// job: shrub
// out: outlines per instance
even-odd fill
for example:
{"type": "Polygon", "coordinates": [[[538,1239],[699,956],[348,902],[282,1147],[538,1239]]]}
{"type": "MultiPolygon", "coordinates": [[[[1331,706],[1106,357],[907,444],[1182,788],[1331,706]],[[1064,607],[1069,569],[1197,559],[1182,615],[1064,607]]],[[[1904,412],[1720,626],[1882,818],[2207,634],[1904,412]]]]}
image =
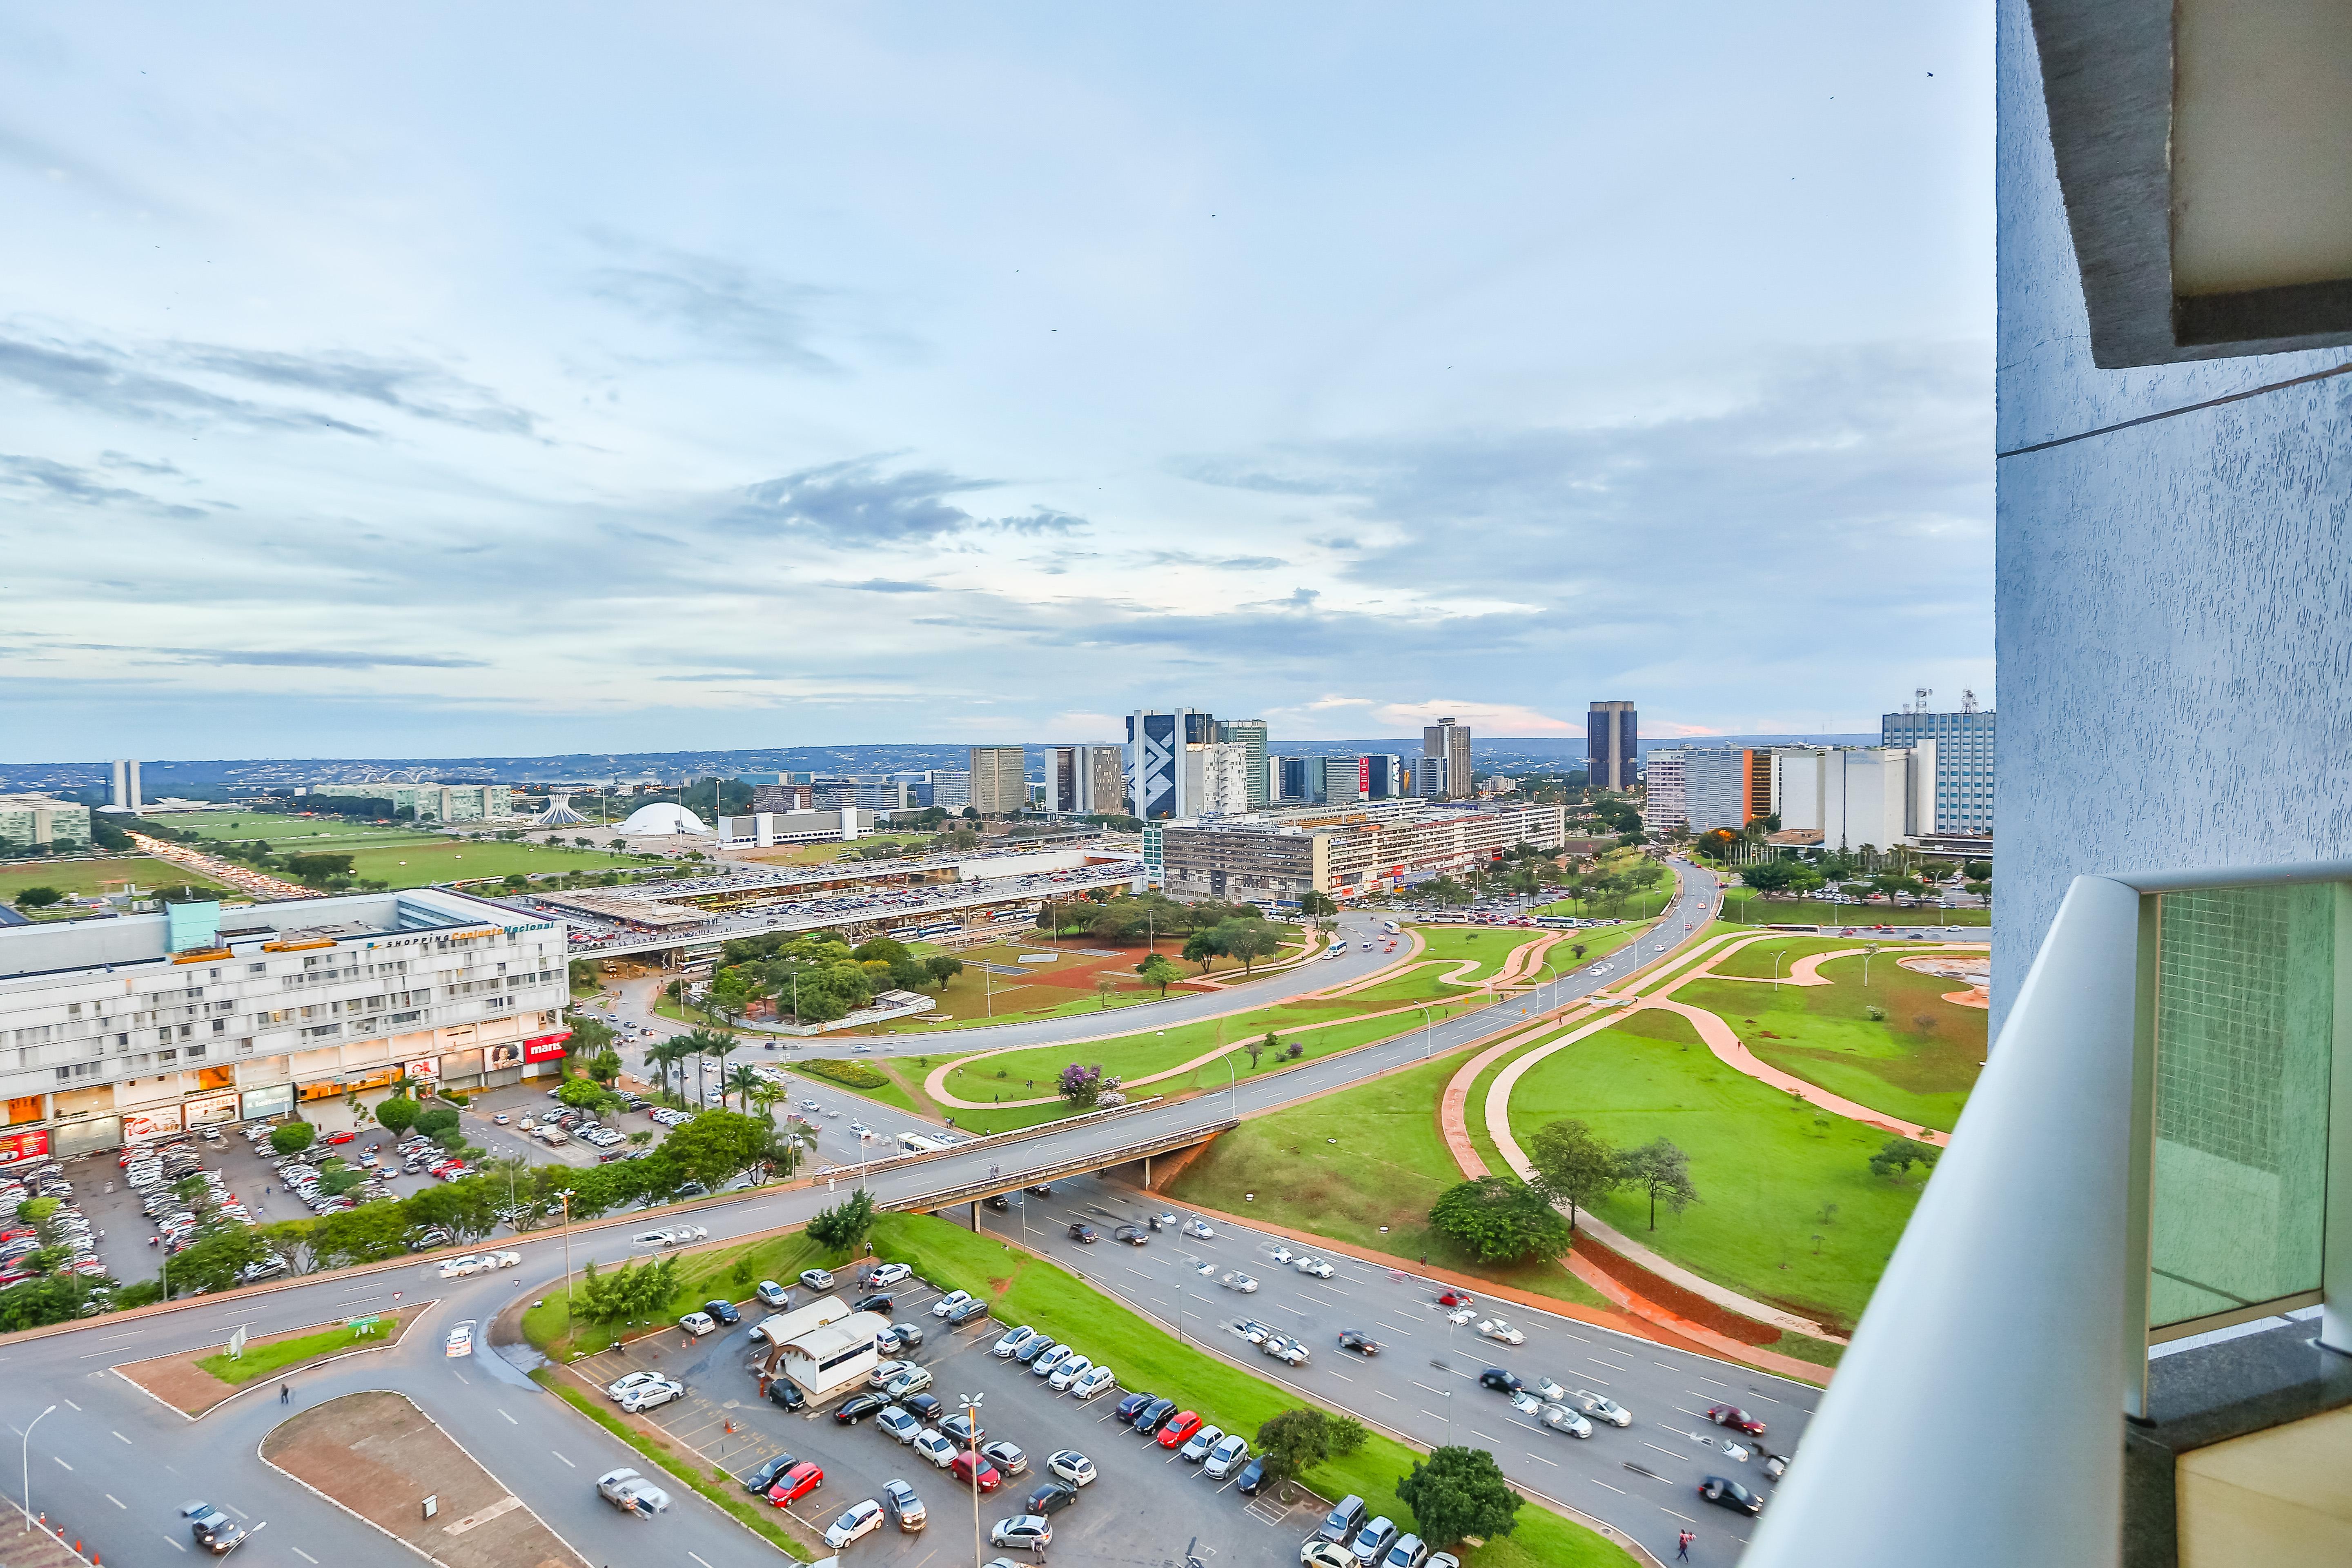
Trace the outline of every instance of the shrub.
{"type": "Polygon", "coordinates": [[[269,1136],[269,1141],[274,1150],[281,1155],[295,1154],[309,1147],[316,1138],[316,1127],[299,1120],[284,1123],[273,1129],[269,1136]]]}
{"type": "Polygon", "coordinates": [[[887,1076],[867,1064],[841,1058],[815,1058],[797,1064],[803,1071],[852,1088],[875,1089],[887,1086],[890,1081],[887,1076]]]}

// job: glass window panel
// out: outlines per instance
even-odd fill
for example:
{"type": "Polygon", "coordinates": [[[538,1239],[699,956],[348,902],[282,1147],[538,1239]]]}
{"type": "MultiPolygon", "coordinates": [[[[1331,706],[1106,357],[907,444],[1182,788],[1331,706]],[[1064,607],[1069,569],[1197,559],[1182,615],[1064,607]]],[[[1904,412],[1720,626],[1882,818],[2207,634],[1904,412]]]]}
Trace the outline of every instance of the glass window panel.
{"type": "Polygon", "coordinates": [[[2335,984],[2335,887],[2315,886],[2169,893],[2160,897],[2156,1029],[2156,1118],[2149,1320],[2157,1328],[2317,1289],[2320,1283],[2335,984]]]}

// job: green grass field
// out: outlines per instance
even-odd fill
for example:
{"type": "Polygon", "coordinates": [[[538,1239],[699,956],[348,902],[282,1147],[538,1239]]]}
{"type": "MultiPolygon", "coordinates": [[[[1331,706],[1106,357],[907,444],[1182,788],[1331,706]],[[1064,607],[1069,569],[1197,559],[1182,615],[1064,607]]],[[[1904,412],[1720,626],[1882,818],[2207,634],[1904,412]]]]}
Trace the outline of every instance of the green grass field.
{"type": "Polygon", "coordinates": [[[305,848],[328,849],[333,846],[310,843],[313,839],[408,840],[442,837],[438,832],[394,825],[247,811],[237,813],[193,813],[157,815],[149,819],[183,833],[191,833],[214,841],[265,839],[275,846],[285,840],[305,848]]]}
{"type": "Polygon", "coordinates": [[[1168,1188],[1168,1197],[1258,1218],[1414,1262],[1425,1258],[1437,1266],[1588,1306],[1606,1307],[1606,1300],[1557,1264],[1498,1268],[1479,1261],[1428,1225],[1427,1212],[1443,1193],[1464,1179],[1451,1159],[1437,1124],[1437,1106],[1445,1084],[1471,1053],[1466,1047],[1418,1067],[1255,1119],[1214,1141],[1168,1188]]]}
{"type": "MultiPolygon", "coordinates": [[[[1355,994],[1349,999],[1374,1003],[1461,997],[1468,988],[1496,974],[1510,956],[1545,933],[1514,928],[1428,926],[1416,928],[1423,940],[1424,951],[1409,973],[1355,994]],[[1477,968],[1464,973],[1453,984],[1440,979],[1465,960],[1477,960],[1477,968]]],[[[1405,945],[1400,939],[1400,954],[1405,945]]]]}
{"type": "Polygon", "coordinates": [[[785,1062],[771,1062],[817,1089],[839,1090],[912,1113],[922,1114],[924,1110],[916,1104],[913,1097],[896,1080],[870,1088],[845,1084],[819,1073],[785,1062]]]}
{"type": "Polygon", "coordinates": [[[1839,905],[1810,900],[1765,899],[1745,888],[1725,889],[1724,911],[1727,919],[1748,924],[1811,924],[1842,930],[1884,924],[1916,926],[1985,927],[1990,924],[1990,910],[1981,907],[1954,909],[1925,908],[1902,909],[1885,903],[1839,905]]]}
{"type": "MultiPolygon", "coordinates": [[[[384,880],[394,888],[411,888],[464,879],[598,871],[643,865],[643,859],[605,851],[477,840],[425,839],[417,842],[352,847],[355,876],[363,880],[384,880]]],[[[320,852],[342,852],[341,847],[321,846],[320,852]]]]}
{"type": "Polygon", "coordinates": [[[803,1269],[814,1267],[840,1268],[846,1260],[846,1253],[824,1249],[798,1231],[750,1243],[681,1254],[677,1290],[647,1322],[635,1325],[574,1323],[560,1284],[523,1315],[522,1327],[530,1342],[557,1361],[609,1349],[623,1334],[669,1322],[716,1296],[739,1303],[749,1299],[761,1279],[792,1280],[803,1269]]]}
{"type": "MultiPolygon", "coordinates": [[[[17,861],[0,866],[0,899],[10,900],[27,888],[48,887],[68,894],[94,895],[121,889],[121,883],[131,882],[143,889],[186,884],[201,887],[214,886],[209,878],[142,855],[92,859],[17,861]]],[[[247,896],[224,889],[226,897],[240,898],[247,896]]]]}
{"type": "Polygon", "coordinates": [[[387,1342],[384,1328],[394,1320],[379,1320],[374,1332],[362,1336],[352,1327],[343,1325],[289,1340],[247,1345],[241,1356],[233,1359],[225,1351],[199,1361],[196,1364],[203,1371],[228,1385],[241,1385],[297,1363],[347,1350],[380,1347],[387,1342]]]}
{"type": "MultiPolygon", "coordinates": [[[[855,861],[857,858],[854,852],[845,855],[844,847],[835,843],[826,842],[777,848],[746,855],[743,858],[767,865],[792,867],[827,865],[845,858],[855,861]]],[[[933,836],[927,834],[878,834],[860,837],[858,844],[889,843],[916,847],[928,845],[933,836]]],[[[608,832],[598,836],[600,841],[610,836],[608,832]]]]}
{"type": "Polygon", "coordinates": [[[1946,1131],[1952,1129],[1986,1058],[1988,1011],[1943,1001],[1942,994],[1960,988],[1958,982],[1904,969],[1889,952],[1871,960],[1869,986],[1863,986],[1861,957],[1831,960],[1821,972],[1837,984],[1810,987],[1700,981],[1682,987],[1675,999],[1713,1011],[1731,1024],[1756,1055],[1774,1066],[1874,1110],[1946,1131]],[[1881,1021],[1868,1016],[1872,1007],[1885,1015],[1881,1021]]]}
{"type": "Polygon", "coordinates": [[[1509,1122],[1523,1145],[1548,1121],[1574,1116],[1621,1148],[1666,1137],[1686,1152],[1700,1200],[1678,1215],[1662,1206],[1652,1232],[1645,1200],[1627,1191],[1603,1200],[1595,1210],[1608,1223],[1694,1271],[1748,1295],[1783,1305],[1842,1330],[1857,1320],[1919,1194],[1919,1173],[1900,1182],[1871,1173],[1866,1162],[1888,1136],[1877,1129],[1820,1113],[1715,1061],[1680,1017],[1649,1011],[1561,1050],[1526,1075],[1513,1095],[1509,1122]]]}
{"type": "MultiPolygon", "coordinates": [[[[1007,1326],[1030,1323],[1064,1341],[1086,1343],[1117,1372],[1122,1388],[1181,1390],[1187,1402],[1220,1426],[1250,1436],[1270,1417],[1307,1400],[1192,1346],[1049,1263],[935,1217],[895,1214],[879,1216],[873,1235],[878,1256],[911,1265],[921,1277],[941,1289],[965,1289],[992,1300],[993,1317],[1007,1326]]],[[[1619,1547],[1531,1502],[1518,1510],[1512,1532],[1462,1556],[1467,1568],[1623,1568],[1630,1561],[1619,1547]]],[[[1354,1455],[1309,1470],[1301,1478],[1314,1491],[1331,1500],[1351,1493],[1363,1497],[1370,1509],[1412,1529],[1412,1514],[1393,1490],[1419,1456],[1405,1445],[1375,1431],[1354,1455]]]]}

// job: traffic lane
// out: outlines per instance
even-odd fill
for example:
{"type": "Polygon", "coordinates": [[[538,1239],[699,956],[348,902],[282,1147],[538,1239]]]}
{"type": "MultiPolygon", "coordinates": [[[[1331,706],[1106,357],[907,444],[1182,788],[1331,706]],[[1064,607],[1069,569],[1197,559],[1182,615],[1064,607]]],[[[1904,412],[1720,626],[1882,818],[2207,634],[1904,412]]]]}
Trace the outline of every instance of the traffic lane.
{"type": "MultiPolygon", "coordinates": [[[[1716,1446],[1722,1433],[1703,1418],[1710,1404],[1747,1405],[1769,1423],[1774,1451],[1794,1449],[1819,1391],[1528,1308],[1486,1300],[1474,1322],[1499,1315],[1526,1334],[1523,1346],[1504,1345],[1452,1324],[1435,1305],[1436,1287],[1408,1274],[1328,1254],[1335,1278],[1322,1282],[1273,1260],[1276,1248],[1315,1249],[1219,1220],[1206,1241],[1163,1231],[1141,1249],[1110,1242],[1108,1224],[1141,1223],[1158,1199],[1084,1180],[1057,1187],[1053,1200],[1029,1199],[1028,1242],[1166,1324],[1209,1342],[1248,1364],[1253,1347],[1225,1326],[1244,1317],[1300,1339],[1312,1352],[1306,1365],[1291,1370],[1270,1359],[1258,1370],[1430,1445],[1469,1439],[1490,1449],[1521,1484],[1651,1538],[1642,1521],[1652,1512],[1696,1528],[1705,1523],[1690,1506],[1705,1476],[1726,1473],[1770,1495],[1758,1458],[1736,1462],[1716,1446]],[[1528,1422],[1477,1379],[1487,1366],[1604,1393],[1634,1412],[1631,1429],[1597,1426],[1591,1438],[1570,1438],[1528,1422]],[[1337,1349],[1337,1332],[1349,1327],[1373,1333],[1387,1347],[1381,1357],[1360,1360],[1337,1349]],[[1260,1290],[1244,1296],[1196,1271],[1205,1262],[1216,1277],[1235,1269],[1259,1279],[1260,1290]],[[1089,1247],[1066,1238],[1072,1218],[1094,1223],[1105,1239],[1089,1247]]],[[[1020,1215],[987,1214],[989,1227],[1013,1237],[1020,1215]]],[[[1747,1528],[1734,1524],[1724,1545],[1745,1545],[1747,1528]]]]}

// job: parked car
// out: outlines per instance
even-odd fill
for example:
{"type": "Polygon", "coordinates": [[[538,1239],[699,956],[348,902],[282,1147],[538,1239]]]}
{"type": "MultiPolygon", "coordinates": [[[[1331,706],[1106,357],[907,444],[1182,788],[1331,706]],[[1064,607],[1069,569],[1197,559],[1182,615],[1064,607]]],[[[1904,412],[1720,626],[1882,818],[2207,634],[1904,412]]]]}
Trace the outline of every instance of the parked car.
{"type": "Polygon", "coordinates": [[[1263,1485],[1265,1465],[1263,1456],[1249,1459],[1234,1482],[1234,1489],[1245,1495],[1255,1496],[1263,1485]]]}
{"type": "Polygon", "coordinates": [[[1011,1358],[1020,1364],[1030,1365],[1040,1356],[1056,1348],[1056,1342],[1045,1335],[1038,1335],[1018,1348],[1011,1358]]]}
{"type": "Polygon", "coordinates": [[[1224,1436],[1223,1429],[1213,1425],[1202,1425],[1186,1440],[1179,1450],[1179,1458],[1187,1462],[1201,1463],[1215,1445],[1223,1441],[1224,1436]]]}
{"type": "Polygon", "coordinates": [[[636,1414],[683,1397],[686,1393],[685,1385],[674,1379],[661,1378],[631,1391],[620,1399],[620,1406],[626,1413],[636,1414]]]}
{"type": "Polygon", "coordinates": [[[957,1289],[943,1296],[932,1305],[931,1314],[936,1317],[946,1318],[957,1308],[974,1299],[969,1291],[957,1289]]]}
{"type": "Polygon", "coordinates": [[[1073,1504],[1079,1495],[1075,1489],[1058,1482],[1051,1482],[1034,1489],[1023,1505],[1027,1514],[1042,1517],[1048,1517],[1073,1504]]]}
{"type": "Polygon", "coordinates": [[[1367,1568],[1380,1562],[1398,1535],[1398,1526],[1384,1515],[1370,1520],[1349,1546],[1358,1568],[1367,1568]]]}
{"type": "Polygon", "coordinates": [[[1203,1466],[1204,1474],[1210,1478],[1221,1479],[1247,1461],[1249,1456],[1248,1442],[1238,1433],[1225,1436],[1209,1449],[1204,1458],[1203,1466]]]}
{"type": "Polygon", "coordinates": [[[910,1413],[926,1425],[933,1425],[940,1420],[944,1407],[935,1396],[928,1393],[911,1394],[900,1402],[910,1413]]]}
{"type": "Polygon", "coordinates": [[[881,1264],[868,1273],[864,1282],[868,1289],[878,1289],[894,1286],[912,1278],[913,1271],[909,1265],[897,1262],[881,1264]]]}
{"type": "Polygon", "coordinates": [[[1154,1401],[1141,1411],[1131,1424],[1137,1434],[1149,1436],[1157,1433],[1161,1425],[1177,1413],[1177,1401],[1171,1398],[1160,1398],[1154,1401]]]}
{"type": "Polygon", "coordinates": [[[883,1388],[903,1373],[916,1369],[918,1363],[908,1360],[893,1360],[878,1363],[867,1375],[867,1387],[872,1388],[883,1388]]]}
{"type": "Polygon", "coordinates": [[[1018,1446],[1007,1441],[999,1440],[982,1445],[979,1452],[1006,1477],[1017,1477],[1028,1472],[1029,1465],[1025,1454],[1018,1446]]]}
{"type": "MultiPolygon", "coordinates": [[[[1355,1559],[1346,1546],[1318,1538],[1311,1538],[1302,1544],[1299,1555],[1300,1568],[1355,1568],[1355,1559]]],[[[1333,956],[1337,956],[1339,950],[1334,950],[1333,956]]]]}
{"type": "Polygon", "coordinates": [[[870,1392],[856,1394],[845,1401],[834,1410],[834,1418],[837,1424],[853,1425],[888,1406],[891,1402],[879,1394],[870,1392]]]}
{"type": "Polygon", "coordinates": [[[879,1501],[869,1499],[847,1509],[825,1531],[824,1540],[827,1546],[836,1552],[880,1529],[885,1521],[884,1511],[879,1501]]]}
{"type": "Polygon", "coordinates": [[[1096,1365],[1070,1383],[1069,1391],[1076,1399],[1082,1402],[1089,1400],[1115,1384],[1116,1377],[1111,1368],[1102,1365],[1096,1365]]]}
{"type": "Polygon", "coordinates": [[[1048,1521],[1041,1516],[1024,1515],[1013,1519],[998,1521],[991,1527],[990,1544],[1034,1551],[1050,1544],[1053,1531],[1048,1521]]]}
{"type": "Polygon", "coordinates": [[[626,1374],[606,1386],[605,1391],[608,1396],[617,1400],[632,1390],[644,1384],[660,1380],[662,1374],[650,1371],[636,1371],[626,1374]]]}
{"type": "Polygon", "coordinates": [[[824,1481],[822,1468],[813,1462],[801,1462],[787,1467],[768,1491],[768,1499],[778,1507],[787,1507],[820,1489],[824,1481]]]}
{"type": "Polygon", "coordinates": [[[886,1355],[895,1356],[919,1347],[924,1342],[924,1331],[919,1325],[910,1322],[892,1324],[879,1332],[877,1339],[877,1351],[886,1355]]]}
{"type": "Polygon", "coordinates": [[[938,1423],[939,1430],[961,1447],[971,1447],[985,1436],[985,1429],[975,1426],[966,1412],[960,1411],[945,1417],[938,1423]]]}
{"type": "Polygon", "coordinates": [[[762,1305],[777,1310],[787,1310],[791,1305],[789,1289],[775,1280],[761,1280],[757,1288],[756,1294],[762,1305]]]}
{"type": "Polygon", "coordinates": [[[950,1466],[957,1457],[957,1446],[940,1432],[930,1427],[918,1432],[911,1446],[917,1454],[936,1468],[944,1468],[950,1466]]]}
{"type": "Polygon", "coordinates": [[[1032,1326],[1023,1325],[1006,1331],[993,1345],[992,1353],[1000,1358],[1011,1359],[1034,1343],[1041,1337],[1032,1326]]]}
{"type": "Polygon", "coordinates": [[[820,1291],[831,1291],[835,1287],[835,1279],[831,1271],[824,1268],[812,1268],[802,1271],[798,1280],[805,1289],[820,1291]]]}
{"type": "Polygon", "coordinates": [[[1048,1386],[1057,1392],[1068,1390],[1078,1377],[1092,1370],[1093,1364],[1090,1359],[1083,1355],[1074,1355],[1056,1367],[1048,1377],[1048,1386]]]}
{"type": "Polygon", "coordinates": [[[954,1308],[946,1315],[950,1327],[960,1327],[976,1319],[986,1316],[990,1310],[987,1300],[977,1299],[969,1299],[954,1308]]]}
{"type": "Polygon", "coordinates": [[[755,1495],[765,1495],[787,1471],[799,1462],[788,1452],[774,1456],[741,1478],[742,1483],[747,1491],[755,1495]]]}
{"type": "Polygon", "coordinates": [[[961,1487],[969,1489],[974,1486],[976,1473],[978,1489],[983,1494],[994,1492],[1002,1484],[1004,1473],[983,1455],[976,1462],[971,1450],[959,1450],[948,1468],[951,1480],[961,1487]]]}
{"type": "Polygon", "coordinates": [[[1368,1510],[1363,1499],[1351,1493],[1334,1506],[1317,1531],[1316,1539],[1344,1545],[1350,1542],[1366,1520],[1368,1510]]]}
{"type": "Polygon", "coordinates": [[[1391,1544],[1381,1568],[1424,1568],[1429,1551],[1419,1536],[1409,1533],[1400,1537],[1391,1544]]]}
{"type": "Polygon", "coordinates": [[[718,1324],[707,1312],[698,1310],[683,1315],[678,1321],[679,1325],[686,1332],[698,1336],[716,1331],[718,1324]]]}
{"type": "Polygon", "coordinates": [[[1177,1414],[1159,1427],[1155,1435],[1160,1446],[1166,1448],[1176,1448],[1190,1438],[1202,1426],[1202,1418],[1197,1413],[1188,1410],[1177,1414]]]}
{"type": "Polygon", "coordinates": [[[1048,1472],[1076,1489],[1091,1484],[1097,1477],[1097,1468],[1088,1457],[1075,1449],[1065,1449],[1053,1454],[1047,1461],[1048,1472]]]}
{"type": "Polygon", "coordinates": [[[877,1428],[902,1444],[910,1444],[921,1429],[920,1424],[902,1407],[893,1405],[880,1411],[875,1417],[877,1428]]]}

